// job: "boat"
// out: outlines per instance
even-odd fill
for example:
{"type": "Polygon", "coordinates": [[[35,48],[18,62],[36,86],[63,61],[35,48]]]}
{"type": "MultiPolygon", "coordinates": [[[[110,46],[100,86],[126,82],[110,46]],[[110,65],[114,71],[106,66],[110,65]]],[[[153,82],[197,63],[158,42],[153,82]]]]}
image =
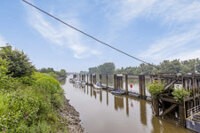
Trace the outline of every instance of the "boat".
{"type": "Polygon", "coordinates": [[[111,93],[115,95],[122,95],[126,94],[126,91],[118,88],[111,91],[111,93]]]}
{"type": "Polygon", "coordinates": [[[93,84],[93,87],[97,89],[102,89],[103,88],[100,82],[95,83],[97,84],[93,84]]]}
{"type": "Polygon", "coordinates": [[[81,81],[81,85],[84,85],[85,87],[86,83],[85,81],[81,81]]]}

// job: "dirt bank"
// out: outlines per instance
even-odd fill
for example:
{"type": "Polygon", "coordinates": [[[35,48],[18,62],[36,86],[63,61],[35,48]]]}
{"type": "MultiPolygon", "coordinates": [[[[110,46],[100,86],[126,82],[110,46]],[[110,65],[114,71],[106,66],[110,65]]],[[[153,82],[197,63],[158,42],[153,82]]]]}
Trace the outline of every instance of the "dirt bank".
{"type": "Polygon", "coordinates": [[[69,104],[69,100],[66,99],[65,102],[64,106],[60,109],[60,114],[66,124],[66,125],[68,128],[69,133],[84,133],[84,129],[81,125],[80,123],[81,121],[79,117],[79,113],[76,111],[74,107],[69,104]]]}

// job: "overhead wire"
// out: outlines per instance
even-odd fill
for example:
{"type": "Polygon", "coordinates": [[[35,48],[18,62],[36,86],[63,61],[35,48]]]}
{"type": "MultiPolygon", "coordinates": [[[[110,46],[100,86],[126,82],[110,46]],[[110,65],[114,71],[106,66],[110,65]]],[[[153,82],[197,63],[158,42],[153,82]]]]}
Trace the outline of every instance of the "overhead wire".
{"type": "Polygon", "coordinates": [[[25,3],[36,9],[45,14],[56,20],[69,27],[76,31],[77,31],[90,38],[98,42],[99,43],[111,48],[112,49],[127,56],[132,58],[138,61],[151,66],[156,68],[158,67],[141,59],[132,55],[117,48],[97,38],[92,35],[89,34],[82,30],[79,30],[81,29],[75,27],[68,23],[67,23],[61,19],[55,16],[40,8],[29,2],[25,0],[21,0],[25,3]]]}

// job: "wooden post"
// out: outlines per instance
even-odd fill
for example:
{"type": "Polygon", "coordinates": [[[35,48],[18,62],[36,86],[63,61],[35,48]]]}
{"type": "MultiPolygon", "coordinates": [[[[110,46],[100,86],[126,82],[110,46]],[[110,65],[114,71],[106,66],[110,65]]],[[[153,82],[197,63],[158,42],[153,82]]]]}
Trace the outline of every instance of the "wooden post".
{"type": "Polygon", "coordinates": [[[117,87],[117,76],[118,75],[114,74],[114,89],[118,88],[117,87]]]}
{"type": "Polygon", "coordinates": [[[180,104],[179,105],[179,113],[180,121],[180,125],[181,125],[185,127],[186,123],[186,121],[185,116],[186,116],[185,112],[185,108],[183,104],[184,103],[180,104]]]}
{"type": "Polygon", "coordinates": [[[108,74],[106,74],[106,88],[108,88],[108,74]]]}
{"type": "Polygon", "coordinates": [[[158,98],[152,98],[153,111],[155,115],[155,116],[159,116],[159,103],[158,98]]]}
{"type": "Polygon", "coordinates": [[[92,83],[92,74],[90,74],[90,86],[92,83]]]}
{"type": "Polygon", "coordinates": [[[88,83],[88,73],[87,75],[87,85],[88,83]]]}
{"type": "Polygon", "coordinates": [[[128,94],[128,76],[129,75],[125,74],[125,86],[126,94],[128,94]]]}
{"type": "Polygon", "coordinates": [[[140,97],[144,99],[146,99],[145,85],[145,76],[143,75],[139,75],[139,89],[140,97]]]}
{"type": "Polygon", "coordinates": [[[102,83],[102,76],[103,75],[99,74],[99,79],[100,81],[98,82],[102,83]]]}

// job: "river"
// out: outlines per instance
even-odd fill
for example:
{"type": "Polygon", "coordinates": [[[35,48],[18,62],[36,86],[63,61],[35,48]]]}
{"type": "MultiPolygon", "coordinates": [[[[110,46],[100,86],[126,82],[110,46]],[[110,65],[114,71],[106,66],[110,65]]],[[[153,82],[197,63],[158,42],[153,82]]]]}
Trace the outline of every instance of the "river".
{"type": "Polygon", "coordinates": [[[175,132],[182,133],[190,133],[190,131],[171,123],[153,116],[152,113],[151,104],[145,101],[126,96],[120,97],[122,96],[113,96],[110,92],[103,90],[96,90],[89,86],[86,86],[83,88],[72,84],[67,81],[63,86],[65,92],[65,96],[70,100],[70,104],[75,107],[75,108],[80,114],[80,118],[82,122],[81,122],[87,133],[145,133],[171,133],[175,132]]]}

